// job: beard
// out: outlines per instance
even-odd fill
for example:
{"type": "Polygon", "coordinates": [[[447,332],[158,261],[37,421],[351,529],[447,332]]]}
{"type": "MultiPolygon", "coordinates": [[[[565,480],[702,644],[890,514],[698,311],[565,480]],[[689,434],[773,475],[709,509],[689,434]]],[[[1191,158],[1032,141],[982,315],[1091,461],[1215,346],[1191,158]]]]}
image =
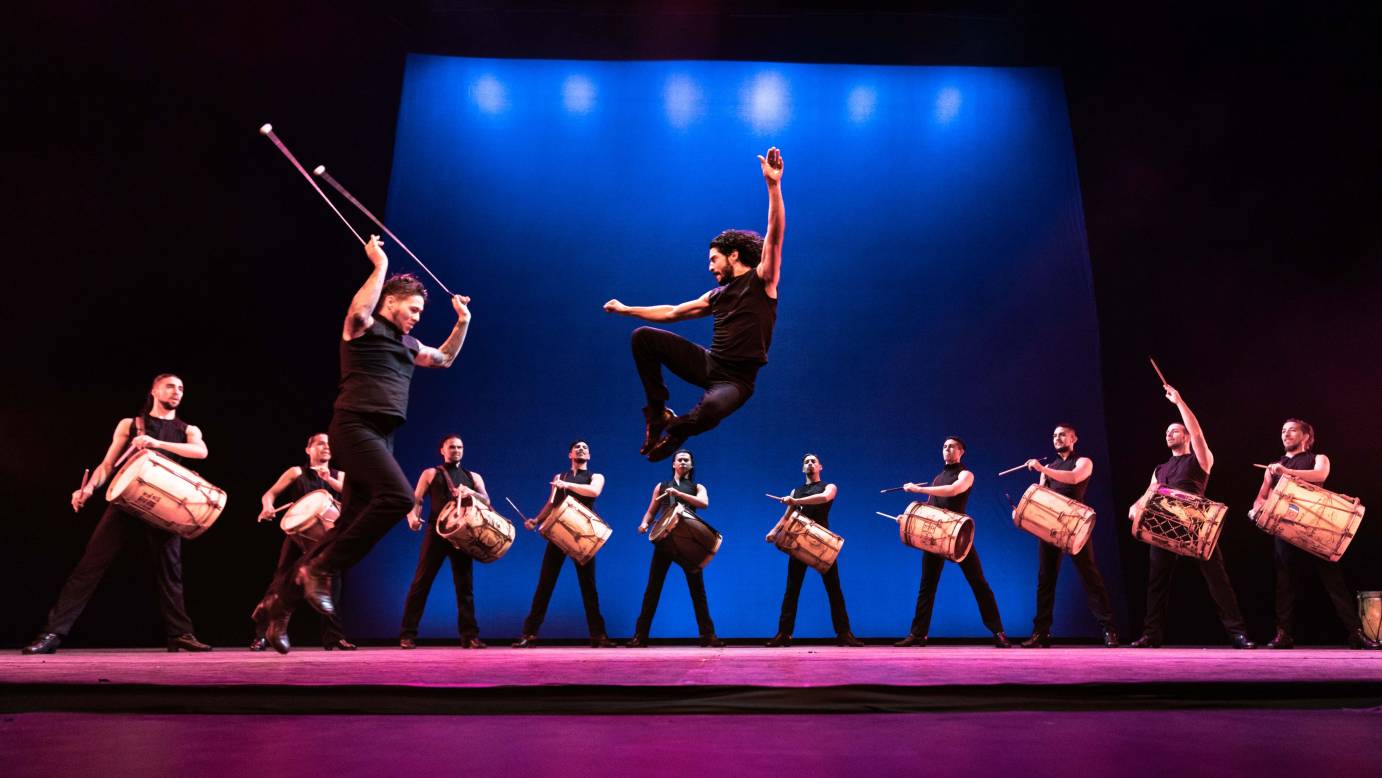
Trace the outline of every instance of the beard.
{"type": "Polygon", "coordinates": [[[1060,446],[1055,448],[1056,454],[1064,455],[1070,453],[1072,447],[1068,446],[1060,446]]]}

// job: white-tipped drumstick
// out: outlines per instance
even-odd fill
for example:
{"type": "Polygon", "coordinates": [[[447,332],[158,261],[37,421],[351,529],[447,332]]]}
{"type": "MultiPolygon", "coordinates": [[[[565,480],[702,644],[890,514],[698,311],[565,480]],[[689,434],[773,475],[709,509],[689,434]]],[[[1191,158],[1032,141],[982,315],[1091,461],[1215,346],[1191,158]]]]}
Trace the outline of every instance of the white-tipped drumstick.
{"type": "Polygon", "coordinates": [[[79,490],[84,490],[89,482],[90,470],[88,467],[88,469],[84,469],[84,471],[81,483],[79,490]]]}
{"type": "Polygon", "coordinates": [[[325,194],[282,141],[276,135],[271,124],[266,123],[259,128],[259,132],[271,141],[303,176],[313,188],[336,214],[362,245],[366,243],[365,239],[359,234],[325,194]]]}
{"type": "Polygon", "coordinates": [[[768,498],[776,501],[781,502],[787,498],[775,496],[770,494],[764,494],[768,498]]]}
{"type": "MultiPolygon", "coordinates": [[[[1022,464],[1005,470],[998,473],[998,476],[1004,476],[1027,467],[1027,463],[1022,464]]],[[[1044,463],[1047,459],[1043,458],[1037,462],[1044,463]]]]}
{"type": "Polygon", "coordinates": [[[449,296],[455,296],[413,251],[379,219],[327,172],[324,165],[319,165],[313,170],[314,174],[324,180],[348,201],[354,205],[368,218],[380,228],[411,257],[415,260],[418,264],[438,285],[449,296]]]}

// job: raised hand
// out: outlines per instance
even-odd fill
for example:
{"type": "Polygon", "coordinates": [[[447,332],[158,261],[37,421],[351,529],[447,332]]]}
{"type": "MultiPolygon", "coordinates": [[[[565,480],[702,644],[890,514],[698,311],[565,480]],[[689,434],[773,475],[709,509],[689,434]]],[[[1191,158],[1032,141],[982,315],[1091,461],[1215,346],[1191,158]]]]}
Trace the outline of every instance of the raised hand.
{"type": "Polygon", "coordinates": [[[369,240],[365,246],[365,252],[368,258],[375,267],[380,268],[386,268],[388,264],[388,260],[387,256],[382,249],[383,243],[378,235],[371,235],[369,240]]]}
{"type": "Polygon", "coordinates": [[[472,316],[468,308],[468,304],[472,298],[466,296],[457,294],[452,297],[451,301],[459,321],[469,321],[472,316]]]}
{"type": "Polygon", "coordinates": [[[783,160],[780,150],[772,146],[767,152],[766,157],[761,155],[758,158],[764,178],[770,184],[780,183],[784,167],[783,160]]]}
{"type": "Polygon", "coordinates": [[[1166,383],[1163,387],[1165,391],[1165,396],[1167,400],[1174,404],[1179,405],[1182,403],[1182,398],[1178,391],[1173,387],[1166,383]]]}

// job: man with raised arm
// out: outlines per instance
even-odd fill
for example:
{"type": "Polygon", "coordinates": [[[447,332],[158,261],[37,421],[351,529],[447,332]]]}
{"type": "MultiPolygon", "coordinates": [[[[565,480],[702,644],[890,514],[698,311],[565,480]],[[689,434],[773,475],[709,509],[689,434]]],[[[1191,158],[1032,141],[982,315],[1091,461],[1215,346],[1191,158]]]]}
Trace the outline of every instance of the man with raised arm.
{"type": "Polygon", "coordinates": [[[667,323],[714,316],[713,339],[709,350],[665,330],[643,326],[632,333],[632,355],[646,394],[645,437],[639,452],[652,461],[664,460],[678,450],[688,437],[710,430],[750,399],[758,370],[766,363],[776,316],[785,216],[780,184],[783,171],[782,155],[775,146],[759,159],[769,198],[769,217],[765,236],[743,230],[725,230],[709,243],[709,270],[720,285],[693,300],[676,305],[629,306],[614,298],[606,303],[603,310],[656,323],[667,323]],[[684,380],[706,390],[693,410],[679,417],[665,406],[669,395],[662,373],[663,365],[684,380]]]}
{"type": "MultiPolygon", "coordinates": [[[[448,338],[437,348],[425,346],[408,334],[419,321],[426,302],[426,289],[417,278],[407,273],[386,278],[389,263],[378,236],[372,235],[364,250],[374,269],[352,300],[344,323],[340,348],[341,379],[328,432],[338,463],[349,474],[338,524],[344,527],[313,548],[295,575],[309,604],[325,616],[335,612],[331,592],[334,575],[358,562],[414,505],[412,487],[392,453],[394,431],[405,421],[410,384],[415,366],[443,368],[453,365],[462,347],[470,324],[469,298],[458,294],[450,300],[458,318],[448,338]]],[[[298,597],[292,586],[281,586],[266,636],[275,650],[285,654],[289,647],[286,636],[287,620],[298,597]]]]}

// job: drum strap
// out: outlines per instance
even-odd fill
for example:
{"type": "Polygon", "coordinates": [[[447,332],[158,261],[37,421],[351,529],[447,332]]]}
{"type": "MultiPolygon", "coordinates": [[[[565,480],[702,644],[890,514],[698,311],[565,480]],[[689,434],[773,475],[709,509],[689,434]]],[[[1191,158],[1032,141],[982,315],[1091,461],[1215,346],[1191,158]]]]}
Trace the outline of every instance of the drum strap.
{"type": "MultiPolygon", "coordinates": [[[[437,466],[436,469],[445,480],[449,491],[454,490],[456,487],[449,473],[444,466],[437,466]]],[[[492,506],[479,497],[477,492],[475,499],[486,507],[492,510],[492,506]]],[[[473,483],[473,475],[467,470],[462,469],[473,483]]]]}

